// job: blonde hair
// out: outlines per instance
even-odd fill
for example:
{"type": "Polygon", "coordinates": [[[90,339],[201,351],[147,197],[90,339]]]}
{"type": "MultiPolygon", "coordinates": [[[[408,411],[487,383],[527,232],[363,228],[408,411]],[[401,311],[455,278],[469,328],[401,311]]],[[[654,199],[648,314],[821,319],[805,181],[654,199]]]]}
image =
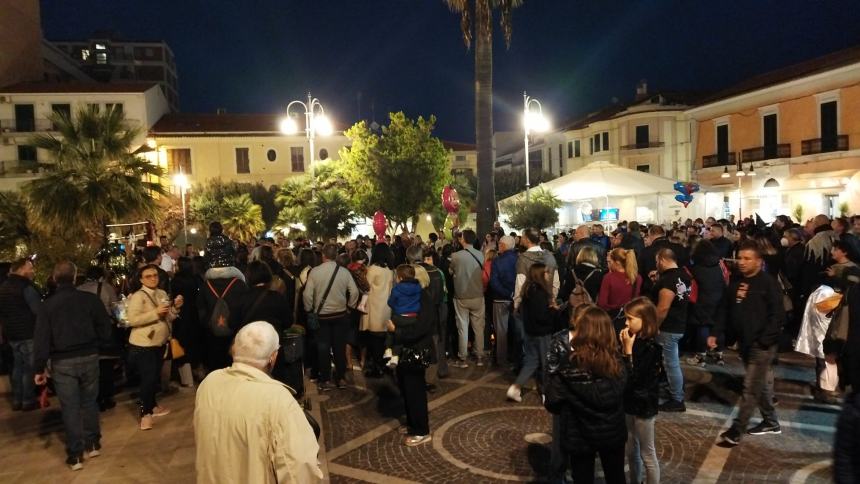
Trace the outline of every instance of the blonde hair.
{"type": "Polygon", "coordinates": [[[597,252],[593,247],[587,246],[583,246],[580,250],[576,257],[575,264],[588,263],[596,267],[599,264],[597,252]]]}
{"type": "Polygon", "coordinates": [[[631,286],[635,284],[638,276],[638,266],[635,254],[633,250],[620,248],[616,248],[609,252],[609,258],[619,264],[624,268],[624,271],[631,286]]]}

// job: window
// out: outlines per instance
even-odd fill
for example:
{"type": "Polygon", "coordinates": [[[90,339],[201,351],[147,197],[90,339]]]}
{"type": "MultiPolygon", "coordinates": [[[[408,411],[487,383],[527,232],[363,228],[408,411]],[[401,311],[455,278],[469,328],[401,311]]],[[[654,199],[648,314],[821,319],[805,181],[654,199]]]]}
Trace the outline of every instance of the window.
{"type": "Polygon", "coordinates": [[[650,165],[648,164],[638,164],[640,165],[636,165],[636,170],[640,172],[646,173],[650,173],[650,165]]]}
{"type": "Polygon", "coordinates": [[[105,107],[107,111],[115,110],[119,113],[123,113],[123,104],[121,103],[107,103],[106,102],[105,107]]]}
{"type": "Polygon", "coordinates": [[[97,43],[95,45],[95,49],[98,50],[106,50],[106,46],[105,44],[97,43]]]}
{"type": "Polygon", "coordinates": [[[581,156],[580,141],[581,140],[575,140],[574,143],[574,157],[578,157],[577,158],[581,156]]]}
{"type": "Polygon", "coordinates": [[[600,134],[595,134],[593,137],[593,152],[597,152],[601,151],[601,145],[600,134]]]}
{"type": "Polygon", "coordinates": [[[187,148],[181,149],[168,149],[166,153],[167,155],[167,166],[169,174],[176,174],[180,172],[188,175],[192,174],[191,150],[187,148]]]}
{"type": "Polygon", "coordinates": [[[90,50],[88,49],[81,49],[81,58],[83,61],[87,61],[89,59],[90,55],[90,50]]]}
{"type": "Polygon", "coordinates": [[[144,52],[145,57],[147,58],[151,58],[154,56],[154,52],[152,48],[146,48],[144,52]]]}
{"type": "Polygon", "coordinates": [[[95,113],[98,113],[100,110],[100,105],[96,103],[88,103],[87,106],[87,108],[91,111],[95,113]]]}
{"type": "MultiPolygon", "coordinates": [[[[70,104],[51,104],[52,112],[67,119],[71,119],[71,113],[70,104]]],[[[57,131],[57,125],[54,123],[52,123],[52,129],[57,131]]]]}
{"type": "Polygon", "coordinates": [[[560,165],[563,158],[563,144],[560,143],[558,146],[558,156],[560,165]]]}
{"type": "Polygon", "coordinates": [[[724,165],[728,163],[729,153],[729,128],[728,124],[721,124],[716,127],[716,136],[717,140],[716,144],[717,152],[717,156],[719,164],[724,165]]]}
{"type": "Polygon", "coordinates": [[[608,132],[604,132],[603,134],[602,132],[602,147],[603,151],[609,151],[609,134],[608,132]]]}
{"type": "Polygon", "coordinates": [[[319,151],[319,159],[321,160],[325,160],[329,158],[329,154],[327,149],[324,148],[319,151]]]}
{"type": "Polygon", "coordinates": [[[635,127],[636,144],[636,148],[647,148],[649,145],[649,125],[641,125],[635,127]]]}
{"type": "Polygon", "coordinates": [[[236,174],[250,174],[249,152],[249,148],[235,148],[236,168],[236,174]]]}
{"type": "Polygon", "coordinates": [[[777,158],[777,145],[778,141],[777,128],[777,114],[769,114],[764,116],[763,117],[763,135],[764,155],[765,159],[777,158]]]}
{"type": "Polygon", "coordinates": [[[547,148],[547,160],[551,170],[552,162],[552,148],[550,147],[551,148],[547,148]]]}
{"type": "Polygon", "coordinates": [[[571,141],[570,140],[567,144],[567,156],[568,158],[572,158],[573,156],[573,142],[571,141]]]}
{"type": "Polygon", "coordinates": [[[590,148],[589,153],[592,154],[594,153],[594,140],[593,138],[589,138],[590,144],[590,148]]]}
{"type": "Polygon", "coordinates": [[[820,104],[820,126],[821,152],[835,151],[837,147],[837,140],[838,136],[837,101],[833,101],[825,102],[820,104]]]}
{"type": "Polygon", "coordinates": [[[466,160],[466,156],[464,155],[455,155],[455,161],[460,162],[465,162],[466,160]]]}
{"type": "Polygon", "coordinates": [[[277,158],[277,152],[273,149],[269,149],[266,154],[266,157],[269,162],[275,162],[277,158]]]}
{"type": "Polygon", "coordinates": [[[96,64],[104,65],[107,64],[107,53],[103,52],[99,52],[97,53],[96,54],[96,64]]]}
{"type": "Polygon", "coordinates": [[[34,104],[15,104],[15,127],[17,132],[31,132],[35,131],[35,125],[34,104]]]}
{"type": "Polygon", "coordinates": [[[291,170],[294,172],[305,172],[304,164],[304,160],[303,147],[290,147],[291,155],[291,170]]]}
{"type": "Polygon", "coordinates": [[[535,168],[539,169],[542,168],[542,155],[543,151],[541,150],[529,151],[529,167],[533,169],[535,168]]]}
{"type": "Polygon", "coordinates": [[[18,145],[18,157],[19,161],[26,162],[33,162],[37,161],[37,152],[35,147],[30,145],[18,145]]]}

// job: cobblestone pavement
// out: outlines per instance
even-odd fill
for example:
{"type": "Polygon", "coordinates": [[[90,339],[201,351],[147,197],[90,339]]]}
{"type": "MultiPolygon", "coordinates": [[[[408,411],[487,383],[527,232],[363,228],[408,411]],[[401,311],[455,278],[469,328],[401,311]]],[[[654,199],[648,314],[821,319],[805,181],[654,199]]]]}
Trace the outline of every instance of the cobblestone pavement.
{"type": "MultiPolygon", "coordinates": [[[[356,371],[356,385],[317,396],[308,385],[313,409],[323,426],[324,453],[321,457],[331,483],[379,482],[544,482],[550,455],[551,419],[534,390],[525,392],[522,404],[505,401],[505,390],[514,376],[496,368],[472,368],[453,370],[450,378],[439,381],[435,392],[430,394],[432,442],[410,449],[401,444],[402,437],[397,431],[403,408],[394,383],[388,378],[366,380],[356,371]]],[[[684,366],[689,411],[681,414],[661,414],[657,421],[657,448],[664,483],[710,482],[830,482],[830,453],[838,407],[815,403],[809,395],[813,362],[797,354],[783,355],[777,373],[778,413],[784,432],[777,436],[746,437],[738,448],[728,449],[715,445],[718,434],[729,425],[739,395],[741,365],[735,356],[727,356],[727,366],[702,368],[684,366]]],[[[63,465],[62,427],[55,398],[50,409],[26,413],[12,413],[7,403],[0,403],[0,482],[7,483],[105,483],[194,482],[194,445],[191,418],[193,410],[193,390],[183,390],[159,402],[174,409],[172,414],[156,420],[155,428],[147,433],[136,430],[135,407],[127,392],[120,395],[118,408],[102,414],[104,452],[100,458],[86,461],[84,470],[73,474],[63,465]]]]}

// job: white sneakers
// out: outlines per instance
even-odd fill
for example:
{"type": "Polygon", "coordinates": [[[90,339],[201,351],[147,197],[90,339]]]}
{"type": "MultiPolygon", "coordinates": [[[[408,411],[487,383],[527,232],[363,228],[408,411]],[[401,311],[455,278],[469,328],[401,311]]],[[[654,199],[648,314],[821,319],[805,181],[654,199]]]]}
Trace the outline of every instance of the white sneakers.
{"type": "Polygon", "coordinates": [[[508,399],[519,403],[522,402],[521,389],[518,385],[512,384],[508,389],[506,395],[508,399]]]}

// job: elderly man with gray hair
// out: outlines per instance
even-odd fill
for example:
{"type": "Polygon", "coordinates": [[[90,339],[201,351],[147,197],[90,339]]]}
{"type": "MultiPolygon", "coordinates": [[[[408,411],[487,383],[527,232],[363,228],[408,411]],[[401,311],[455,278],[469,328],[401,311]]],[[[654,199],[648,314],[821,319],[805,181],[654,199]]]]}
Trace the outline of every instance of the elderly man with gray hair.
{"type": "Polygon", "coordinates": [[[508,333],[510,316],[517,271],[516,267],[518,256],[515,246],[515,239],[511,236],[502,236],[498,243],[498,255],[492,262],[491,274],[489,284],[489,290],[493,303],[493,313],[495,333],[496,354],[496,363],[500,366],[506,365],[508,356],[508,333]]]}
{"type": "Polygon", "coordinates": [[[198,388],[194,416],[197,483],[250,482],[256,483],[319,482],[324,478],[318,463],[319,446],[312,429],[289,387],[269,376],[278,354],[279,338],[276,329],[268,322],[256,321],[245,326],[236,334],[232,348],[233,363],[231,367],[214,371],[207,376],[198,388]]]}

